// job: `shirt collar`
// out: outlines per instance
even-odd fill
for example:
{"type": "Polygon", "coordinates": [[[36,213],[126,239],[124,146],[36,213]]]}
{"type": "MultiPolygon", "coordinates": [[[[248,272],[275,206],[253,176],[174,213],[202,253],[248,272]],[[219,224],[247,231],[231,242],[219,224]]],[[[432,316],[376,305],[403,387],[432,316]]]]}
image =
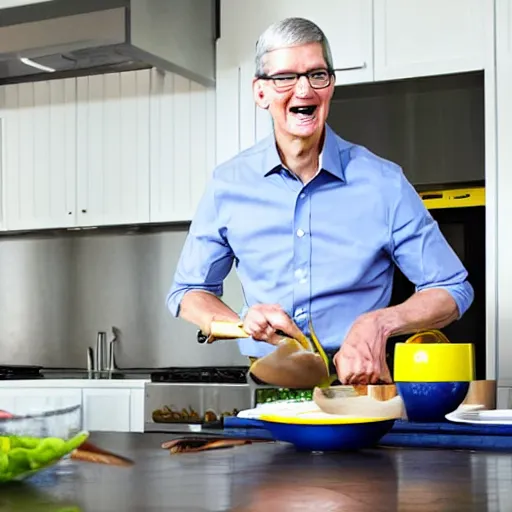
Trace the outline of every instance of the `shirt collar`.
{"type": "MultiPolygon", "coordinates": [[[[344,166],[342,159],[341,149],[338,144],[337,137],[331,128],[326,123],[325,128],[325,138],[323,148],[319,158],[320,170],[324,170],[343,181],[345,181],[344,166]]],[[[273,134],[269,138],[265,156],[263,169],[264,177],[282,169],[283,165],[278,152],[273,134]]]]}

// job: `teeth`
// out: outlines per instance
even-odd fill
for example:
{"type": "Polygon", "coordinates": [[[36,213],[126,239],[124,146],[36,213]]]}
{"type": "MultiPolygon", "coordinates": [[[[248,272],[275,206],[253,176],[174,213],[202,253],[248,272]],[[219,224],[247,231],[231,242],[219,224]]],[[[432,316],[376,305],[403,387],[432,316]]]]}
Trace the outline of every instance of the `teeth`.
{"type": "Polygon", "coordinates": [[[312,115],[316,109],[316,106],[299,106],[295,107],[291,107],[290,109],[292,113],[299,114],[312,115]]]}

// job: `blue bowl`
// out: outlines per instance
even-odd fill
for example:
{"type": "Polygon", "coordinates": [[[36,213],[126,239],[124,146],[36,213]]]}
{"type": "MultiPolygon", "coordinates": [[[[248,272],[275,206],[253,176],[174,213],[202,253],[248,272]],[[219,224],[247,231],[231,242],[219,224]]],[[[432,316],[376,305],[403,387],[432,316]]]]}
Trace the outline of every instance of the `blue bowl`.
{"type": "Polygon", "coordinates": [[[397,390],[403,400],[408,420],[412,422],[441,422],[446,421],[445,415],[453,411],[459,407],[466,397],[470,383],[468,382],[396,382],[397,390]]]}
{"type": "Polygon", "coordinates": [[[379,440],[391,430],[394,424],[395,419],[385,419],[361,423],[325,424],[294,424],[260,420],[262,424],[272,435],[275,440],[292,443],[298,451],[350,451],[373,447],[378,444],[379,440]]]}

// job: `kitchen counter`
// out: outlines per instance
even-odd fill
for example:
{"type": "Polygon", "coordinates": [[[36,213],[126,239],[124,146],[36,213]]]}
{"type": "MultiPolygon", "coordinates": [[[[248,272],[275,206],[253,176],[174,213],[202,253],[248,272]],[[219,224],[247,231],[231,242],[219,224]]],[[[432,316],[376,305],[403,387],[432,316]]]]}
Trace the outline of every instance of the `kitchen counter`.
{"type": "Polygon", "coordinates": [[[508,454],[453,451],[383,448],[358,453],[318,454],[297,453],[290,445],[271,443],[256,444],[229,449],[191,454],[171,455],[160,447],[161,442],[173,437],[165,434],[96,433],[91,435],[91,442],[134,459],[136,463],[131,469],[68,461],[30,481],[12,486],[2,487],[0,493],[0,511],[77,512],[161,512],[165,511],[188,512],[226,511],[243,512],[303,511],[357,512],[426,511],[461,512],[480,511],[490,512],[512,510],[512,457],[508,454]]]}
{"type": "Polygon", "coordinates": [[[151,381],[148,379],[91,379],[78,377],[76,378],[50,378],[40,379],[0,380],[0,389],[30,389],[34,388],[41,389],[74,389],[101,388],[144,389],[146,384],[151,381]]]}

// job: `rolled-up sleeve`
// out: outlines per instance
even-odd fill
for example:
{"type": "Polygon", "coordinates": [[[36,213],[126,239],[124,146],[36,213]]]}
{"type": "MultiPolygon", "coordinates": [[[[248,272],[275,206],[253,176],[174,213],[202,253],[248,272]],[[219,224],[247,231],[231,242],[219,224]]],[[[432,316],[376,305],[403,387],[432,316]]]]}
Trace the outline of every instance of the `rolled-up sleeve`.
{"type": "Polygon", "coordinates": [[[457,255],[445,238],[437,223],[423,203],[417,192],[399,169],[394,206],[390,214],[391,244],[392,257],[397,265],[404,274],[415,286],[417,291],[432,288],[442,288],[449,292],[457,304],[459,317],[463,315],[471,305],[474,299],[474,290],[468,280],[468,273],[457,255]]]}
{"type": "Polygon", "coordinates": [[[177,317],[180,311],[180,305],[184,295],[191,290],[202,290],[221,297],[223,293],[223,281],[229,273],[233,264],[234,256],[225,236],[225,230],[220,219],[216,205],[215,192],[215,183],[213,179],[207,187],[200,201],[185,241],[176,269],[173,282],[166,299],[167,306],[171,313],[177,317]]]}

